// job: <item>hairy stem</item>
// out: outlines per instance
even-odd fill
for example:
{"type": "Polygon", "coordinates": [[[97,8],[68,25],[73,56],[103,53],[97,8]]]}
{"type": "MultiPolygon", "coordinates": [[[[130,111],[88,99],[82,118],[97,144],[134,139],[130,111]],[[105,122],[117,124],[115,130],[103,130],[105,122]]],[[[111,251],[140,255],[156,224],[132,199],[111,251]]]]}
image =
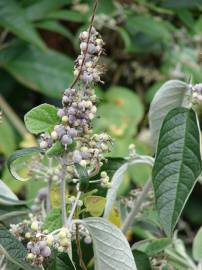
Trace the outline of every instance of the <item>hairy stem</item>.
{"type": "Polygon", "coordinates": [[[62,161],[62,165],[61,182],[60,186],[61,198],[61,202],[62,218],[62,222],[64,227],[67,227],[67,220],[66,203],[66,183],[65,179],[66,169],[66,154],[65,154],[62,161]]]}
{"type": "Polygon", "coordinates": [[[75,79],[71,85],[70,88],[73,88],[78,81],[80,77],[82,70],[83,66],[85,63],[86,57],[88,50],[90,38],[91,31],[93,26],[94,16],[95,18],[96,9],[98,4],[98,0],[95,0],[93,8],[93,11],[89,27],[88,34],[87,45],[86,50],[84,54],[84,55],[80,68],[79,72],[75,79]]]}
{"type": "Polygon", "coordinates": [[[71,212],[68,218],[68,225],[70,225],[73,217],[74,215],[74,213],[76,209],[77,204],[79,200],[81,194],[80,190],[77,195],[76,199],[72,207],[71,212]]]}
{"type": "Polygon", "coordinates": [[[83,260],[81,247],[80,245],[79,230],[79,224],[76,224],[76,237],[77,253],[79,258],[79,262],[80,266],[82,269],[83,270],[87,270],[87,268],[83,260]]]}
{"type": "Polygon", "coordinates": [[[125,233],[126,233],[128,229],[129,229],[132,224],[134,220],[134,219],[139,212],[141,208],[142,204],[146,198],[150,189],[152,185],[151,178],[149,178],[147,182],[144,186],[142,191],[137,200],[136,200],[134,205],[132,209],[126,219],[122,227],[122,232],[125,233]]]}

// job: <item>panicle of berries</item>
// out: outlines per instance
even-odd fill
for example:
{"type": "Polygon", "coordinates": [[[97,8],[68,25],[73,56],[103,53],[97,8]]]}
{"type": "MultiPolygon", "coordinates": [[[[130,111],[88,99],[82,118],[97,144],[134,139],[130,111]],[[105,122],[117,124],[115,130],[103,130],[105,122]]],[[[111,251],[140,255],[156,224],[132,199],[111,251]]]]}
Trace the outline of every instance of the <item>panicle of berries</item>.
{"type": "Polygon", "coordinates": [[[200,84],[196,84],[192,86],[192,103],[195,104],[202,104],[202,83],[198,83],[200,84]]]}
{"type": "MultiPolygon", "coordinates": [[[[40,147],[46,149],[52,146],[54,143],[59,142],[66,152],[68,161],[67,168],[69,179],[75,179],[76,175],[72,167],[75,164],[79,164],[84,167],[86,167],[89,173],[93,173],[102,164],[101,161],[104,157],[104,154],[110,151],[110,145],[112,141],[111,137],[105,133],[97,134],[93,134],[92,127],[92,121],[96,114],[97,109],[96,104],[96,97],[94,89],[92,89],[94,83],[101,82],[100,76],[102,73],[102,69],[99,65],[99,58],[103,51],[103,47],[104,43],[100,35],[93,26],[88,29],[88,31],[81,32],[80,37],[81,44],[80,45],[81,53],[76,60],[74,68],[75,81],[73,82],[72,86],[65,90],[62,99],[62,108],[59,108],[57,113],[60,121],[54,128],[50,134],[46,133],[41,135],[40,147]]],[[[110,185],[106,179],[101,185],[105,187],[110,187],[110,185]]]]}

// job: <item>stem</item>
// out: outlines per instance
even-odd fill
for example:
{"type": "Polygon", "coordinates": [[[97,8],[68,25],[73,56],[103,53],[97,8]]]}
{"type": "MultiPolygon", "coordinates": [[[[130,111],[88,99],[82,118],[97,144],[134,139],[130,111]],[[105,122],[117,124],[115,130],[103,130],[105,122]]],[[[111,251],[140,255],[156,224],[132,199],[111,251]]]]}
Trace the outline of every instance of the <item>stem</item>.
{"type": "Polygon", "coordinates": [[[19,117],[18,117],[14,111],[9,105],[3,97],[4,96],[0,95],[0,107],[11,122],[22,136],[24,137],[25,134],[28,133],[22,122],[19,117]]]}
{"type": "Polygon", "coordinates": [[[77,195],[76,199],[72,207],[71,212],[69,216],[68,220],[67,224],[68,222],[68,225],[70,225],[73,217],[74,215],[75,210],[81,194],[80,190],[77,195]]]}
{"type": "Polygon", "coordinates": [[[62,221],[65,228],[67,225],[67,219],[66,206],[66,202],[65,198],[66,194],[65,195],[66,191],[65,193],[66,188],[66,184],[64,179],[61,179],[61,199],[62,215],[62,221]]]}
{"type": "Polygon", "coordinates": [[[134,219],[139,212],[142,204],[146,198],[150,189],[152,185],[151,178],[149,178],[147,182],[144,186],[142,192],[139,196],[134,205],[131,211],[127,217],[122,227],[122,232],[125,233],[126,233],[129,228],[132,224],[134,220],[134,219]]]}
{"type": "Polygon", "coordinates": [[[87,270],[87,269],[83,260],[81,246],[80,246],[79,231],[79,224],[76,224],[76,238],[77,252],[79,259],[80,266],[83,270],[87,270]]]}
{"type": "Polygon", "coordinates": [[[90,38],[91,31],[93,26],[94,16],[95,18],[96,9],[98,4],[98,0],[95,0],[93,8],[93,11],[91,19],[89,28],[88,33],[87,45],[86,50],[84,54],[84,57],[83,57],[79,72],[75,79],[71,85],[70,88],[73,88],[78,81],[80,77],[82,70],[83,66],[85,63],[86,57],[88,50],[90,38]]]}
{"type": "Polygon", "coordinates": [[[50,211],[51,207],[51,200],[50,196],[51,190],[51,180],[49,176],[47,186],[48,189],[47,192],[46,203],[46,207],[47,213],[50,211]]]}

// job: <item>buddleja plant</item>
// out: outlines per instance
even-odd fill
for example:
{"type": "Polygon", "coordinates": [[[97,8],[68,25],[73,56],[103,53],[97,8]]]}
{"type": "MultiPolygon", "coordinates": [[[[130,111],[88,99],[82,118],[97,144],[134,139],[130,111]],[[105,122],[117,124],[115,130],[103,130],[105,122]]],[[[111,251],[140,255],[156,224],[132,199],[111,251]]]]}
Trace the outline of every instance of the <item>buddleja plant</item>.
{"type": "Polygon", "coordinates": [[[76,60],[74,70],[75,80],[64,92],[62,99],[62,108],[57,108],[46,103],[34,108],[25,115],[25,125],[30,132],[39,136],[39,147],[35,147],[17,151],[9,158],[8,163],[11,174],[18,180],[25,181],[31,178],[46,182],[46,186],[39,191],[36,199],[30,203],[21,201],[1,182],[1,190],[0,199],[2,204],[13,206],[23,206],[22,210],[5,214],[4,219],[18,216],[19,222],[10,222],[8,231],[4,226],[0,227],[0,244],[2,256],[1,263],[5,269],[91,269],[100,270],[109,269],[124,270],[147,269],[159,269],[170,269],[177,263],[184,263],[184,267],[175,269],[197,269],[195,264],[188,256],[186,252],[173,256],[173,245],[177,247],[176,242],[176,233],[173,237],[173,231],[185,204],[201,172],[199,129],[196,113],[191,108],[201,101],[202,85],[189,85],[180,81],[169,81],[162,86],[157,93],[150,107],[149,118],[155,158],[137,154],[134,145],[130,145],[128,158],[110,158],[110,152],[113,142],[111,137],[105,133],[97,134],[93,133],[93,121],[96,121],[96,104],[97,100],[93,87],[97,83],[102,83],[100,76],[104,70],[99,63],[100,56],[103,52],[104,43],[100,35],[93,26],[93,20],[97,3],[96,1],[89,29],[79,34],[81,53],[76,60]],[[136,164],[148,164],[152,169],[152,175],[141,191],[133,193],[132,201],[126,200],[127,208],[119,201],[122,223],[121,229],[114,225],[115,221],[111,217],[117,203],[117,192],[129,167],[136,164]],[[144,210],[154,204],[157,215],[155,226],[158,233],[153,233],[151,239],[153,243],[137,242],[131,249],[125,236],[140,214],[144,215],[144,210]],[[54,187],[58,191],[60,200],[57,208],[51,198],[51,192],[54,187]],[[19,164],[25,167],[29,174],[23,176],[18,174],[19,164]],[[94,257],[88,257],[92,245],[94,257]],[[158,254],[164,250],[163,256],[158,254]]]}

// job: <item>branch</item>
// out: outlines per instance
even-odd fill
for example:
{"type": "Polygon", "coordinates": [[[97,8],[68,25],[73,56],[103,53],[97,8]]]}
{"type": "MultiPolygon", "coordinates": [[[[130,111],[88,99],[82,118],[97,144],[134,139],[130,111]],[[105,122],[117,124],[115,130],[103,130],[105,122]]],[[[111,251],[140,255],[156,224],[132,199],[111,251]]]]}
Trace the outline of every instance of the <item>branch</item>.
{"type": "Polygon", "coordinates": [[[76,238],[77,252],[79,259],[80,266],[83,270],[87,270],[86,266],[83,260],[81,246],[80,246],[79,231],[79,224],[76,224],[76,238]]]}
{"type": "Polygon", "coordinates": [[[127,217],[122,227],[122,232],[125,233],[126,233],[129,228],[132,224],[134,220],[134,219],[139,212],[142,205],[142,204],[146,198],[150,189],[152,185],[152,182],[150,177],[147,182],[144,186],[142,191],[137,200],[136,200],[134,205],[131,211],[127,217]]]}

